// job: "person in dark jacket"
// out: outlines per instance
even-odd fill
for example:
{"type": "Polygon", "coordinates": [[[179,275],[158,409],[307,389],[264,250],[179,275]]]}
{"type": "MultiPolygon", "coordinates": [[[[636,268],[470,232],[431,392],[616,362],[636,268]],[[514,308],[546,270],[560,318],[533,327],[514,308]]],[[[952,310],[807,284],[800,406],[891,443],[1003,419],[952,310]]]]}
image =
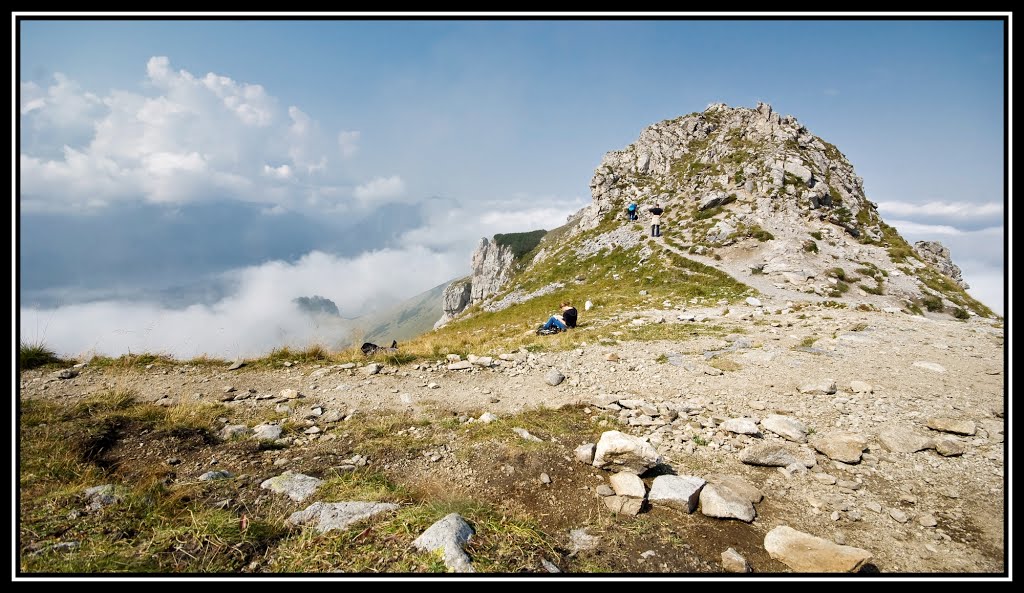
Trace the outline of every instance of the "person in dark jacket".
{"type": "Polygon", "coordinates": [[[538,329],[538,333],[552,333],[555,331],[564,331],[569,328],[575,328],[577,324],[578,313],[568,300],[561,303],[561,313],[551,316],[546,323],[538,329]]]}
{"type": "Polygon", "coordinates": [[[655,207],[649,209],[649,211],[652,215],[652,232],[652,237],[657,237],[661,236],[660,231],[660,216],[663,212],[663,210],[660,206],[660,204],[656,204],[655,207]]]}

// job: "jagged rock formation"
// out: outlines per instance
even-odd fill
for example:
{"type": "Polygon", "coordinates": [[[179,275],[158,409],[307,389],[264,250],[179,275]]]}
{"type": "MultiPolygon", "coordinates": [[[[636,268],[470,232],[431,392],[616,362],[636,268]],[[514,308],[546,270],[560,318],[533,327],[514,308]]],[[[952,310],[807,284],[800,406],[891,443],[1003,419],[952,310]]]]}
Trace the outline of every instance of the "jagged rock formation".
{"type": "Polygon", "coordinates": [[[964,289],[968,289],[969,285],[963,280],[961,269],[951,261],[950,250],[937,241],[917,241],[914,245],[915,250],[920,254],[922,260],[932,264],[941,272],[954,281],[964,289]]]}
{"type": "Polygon", "coordinates": [[[471,257],[472,276],[471,283],[471,303],[477,303],[497,292],[508,278],[514,256],[512,249],[487,238],[481,238],[471,257]]]}
{"type": "Polygon", "coordinates": [[[442,296],[442,307],[443,315],[434,325],[434,329],[438,329],[451,321],[457,315],[463,311],[470,301],[471,295],[471,277],[465,277],[451,282],[445,290],[442,296]]]}

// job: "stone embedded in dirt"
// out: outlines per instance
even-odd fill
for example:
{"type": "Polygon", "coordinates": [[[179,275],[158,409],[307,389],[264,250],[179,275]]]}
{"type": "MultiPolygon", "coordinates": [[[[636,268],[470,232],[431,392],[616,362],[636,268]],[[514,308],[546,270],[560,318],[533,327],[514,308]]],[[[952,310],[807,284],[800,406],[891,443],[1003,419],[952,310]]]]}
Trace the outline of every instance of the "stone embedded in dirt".
{"type": "Polygon", "coordinates": [[[618,354],[614,352],[609,353],[605,355],[605,360],[611,362],[616,362],[620,360],[620,358],[618,354]]]}
{"type": "Polygon", "coordinates": [[[227,386],[223,388],[223,393],[231,393],[236,391],[236,388],[233,386],[227,386]]]}
{"type": "Polygon", "coordinates": [[[796,450],[784,444],[768,442],[749,446],[742,450],[739,455],[739,459],[744,463],[752,465],[786,467],[792,464],[797,463],[809,468],[815,465],[813,455],[796,450]]]}
{"type": "Polygon", "coordinates": [[[882,513],[882,506],[878,503],[873,501],[869,501],[864,504],[865,508],[873,512],[878,513],[882,513]]]}
{"type": "Polygon", "coordinates": [[[744,478],[736,475],[728,474],[713,474],[707,477],[708,482],[730,490],[754,504],[762,501],[764,497],[763,493],[753,484],[744,478]]]}
{"type": "Polygon", "coordinates": [[[934,448],[934,440],[928,436],[921,435],[906,427],[901,427],[891,426],[878,432],[878,438],[882,445],[890,451],[897,453],[912,453],[923,450],[934,448]]]}
{"type": "Polygon", "coordinates": [[[541,561],[542,566],[546,572],[554,574],[562,572],[555,564],[545,558],[542,558],[541,561]]]}
{"type": "Polygon", "coordinates": [[[627,471],[638,475],[662,462],[662,458],[651,444],[636,437],[617,431],[606,431],[601,436],[595,448],[593,466],[611,471],[627,471]]]}
{"type": "Polygon", "coordinates": [[[615,495],[614,491],[611,487],[606,484],[600,484],[596,489],[597,494],[602,497],[613,496],[615,495]]]}
{"type": "Polygon", "coordinates": [[[950,418],[932,417],[927,419],[927,427],[933,430],[969,436],[976,435],[976,426],[974,422],[970,420],[966,420],[950,418]]]}
{"type": "Polygon", "coordinates": [[[499,418],[495,414],[488,412],[484,412],[478,419],[479,422],[486,423],[488,424],[498,419],[499,418]]]}
{"type": "Polygon", "coordinates": [[[798,391],[802,394],[819,395],[828,395],[836,393],[837,389],[836,383],[834,379],[824,379],[811,383],[803,384],[798,387],[798,391]]]}
{"type": "Polygon", "coordinates": [[[779,526],[768,532],[764,540],[764,547],[771,557],[785,564],[797,572],[856,572],[873,557],[871,553],[861,548],[839,545],[824,539],[798,531],[787,526],[779,526]]]}
{"type": "Polygon", "coordinates": [[[231,439],[231,438],[243,436],[249,433],[249,428],[243,424],[239,424],[235,425],[228,425],[222,428],[220,432],[220,437],[225,440],[231,439]]]}
{"type": "Polygon", "coordinates": [[[546,383],[552,386],[556,386],[560,384],[565,378],[563,374],[556,369],[552,369],[546,374],[545,379],[546,383]]]}
{"type": "Polygon", "coordinates": [[[367,375],[375,375],[379,373],[382,369],[382,365],[375,363],[371,363],[362,368],[363,372],[367,375]]]}
{"type": "Polygon", "coordinates": [[[626,497],[643,499],[646,495],[646,490],[643,481],[635,474],[628,472],[619,472],[609,477],[609,482],[616,495],[626,497]]]}
{"type": "Polygon", "coordinates": [[[596,444],[592,443],[587,443],[575,448],[574,453],[576,459],[582,463],[588,465],[592,465],[595,453],[596,444]]]}
{"type": "Polygon", "coordinates": [[[812,478],[821,483],[828,485],[834,485],[837,481],[835,477],[830,475],[826,473],[819,472],[812,474],[812,478]]]}
{"type": "Polygon", "coordinates": [[[652,505],[656,504],[685,511],[692,514],[698,506],[700,492],[707,482],[703,479],[695,476],[661,475],[654,479],[648,495],[648,500],[652,505]]]}
{"type": "Polygon", "coordinates": [[[199,477],[199,481],[211,481],[215,480],[228,479],[235,476],[230,472],[225,470],[217,470],[215,471],[210,471],[203,474],[199,477]]]}
{"type": "Polygon", "coordinates": [[[440,385],[435,382],[430,382],[427,386],[428,388],[433,389],[439,389],[440,387],[440,385]]]}
{"type": "Polygon", "coordinates": [[[323,533],[338,529],[344,529],[353,524],[381,513],[397,510],[399,505],[390,503],[370,502],[338,502],[330,503],[318,502],[311,505],[304,510],[292,513],[287,520],[287,524],[296,525],[313,524],[319,533],[323,533]]]}
{"type": "Polygon", "coordinates": [[[356,364],[352,362],[347,362],[349,363],[344,363],[338,366],[339,369],[344,370],[348,370],[356,368],[356,364]]]}
{"type": "Polygon", "coordinates": [[[935,438],[933,441],[936,452],[945,457],[951,457],[963,455],[965,452],[965,446],[958,438],[948,435],[944,435],[935,438]]]}
{"type": "Polygon", "coordinates": [[[463,549],[464,545],[472,538],[474,532],[471,526],[457,513],[452,513],[438,521],[422,533],[411,545],[423,552],[432,552],[441,551],[446,565],[450,571],[459,572],[476,572],[463,549]]]}
{"type": "Polygon", "coordinates": [[[320,428],[316,426],[312,426],[304,430],[304,434],[317,434],[321,432],[320,428]]]}
{"type": "Polygon", "coordinates": [[[934,372],[941,373],[945,373],[946,369],[941,365],[937,363],[930,362],[924,361],[914,361],[913,366],[926,369],[934,372]]]}
{"type": "Polygon", "coordinates": [[[873,389],[871,385],[865,382],[857,380],[853,380],[850,384],[850,389],[855,393],[872,393],[873,389]]]}
{"type": "Polygon", "coordinates": [[[929,513],[925,513],[918,517],[918,523],[922,526],[928,528],[937,526],[937,520],[933,515],[929,513]]]}
{"type": "Polygon", "coordinates": [[[815,435],[810,441],[810,445],[823,454],[833,460],[851,464],[860,462],[862,453],[867,446],[868,441],[866,437],[857,433],[838,431],[833,431],[815,435]]]}
{"type": "Polygon", "coordinates": [[[460,361],[447,365],[448,370],[454,371],[471,369],[473,366],[471,362],[467,361],[460,361]]]}
{"type": "Polygon", "coordinates": [[[446,356],[446,360],[450,362],[459,362],[463,360],[459,354],[456,354],[452,353],[454,354],[449,354],[446,356]]]}
{"type": "Polygon", "coordinates": [[[745,302],[749,305],[753,307],[758,307],[762,306],[762,304],[760,300],[754,297],[746,297],[745,302]]]}
{"type": "Polygon", "coordinates": [[[720,555],[723,569],[727,572],[734,573],[747,573],[751,572],[751,568],[747,560],[734,549],[730,547],[720,555]]]}
{"type": "Polygon", "coordinates": [[[906,513],[898,509],[890,508],[889,510],[889,514],[892,519],[902,524],[908,522],[909,518],[906,513]]]}
{"type": "Polygon", "coordinates": [[[525,429],[519,427],[515,427],[511,430],[525,440],[536,442],[543,442],[541,439],[530,433],[525,429]]]}
{"type": "Polygon", "coordinates": [[[541,473],[539,478],[541,483],[546,484],[550,484],[552,481],[550,477],[547,473],[541,473]]]}
{"type": "Polygon", "coordinates": [[[273,441],[281,437],[282,432],[282,428],[276,424],[264,423],[253,427],[253,438],[262,441],[273,441]]]}
{"type": "Polygon", "coordinates": [[[279,397],[287,399],[295,399],[301,396],[300,392],[294,389],[282,389],[279,393],[279,397]]]}
{"type": "Polygon", "coordinates": [[[620,399],[622,400],[617,400],[618,404],[624,408],[632,410],[640,408],[647,404],[646,400],[634,399],[620,399]]]}
{"type": "Polygon", "coordinates": [[[229,370],[236,370],[240,368],[245,365],[245,362],[241,360],[236,360],[226,369],[229,370]]]}
{"type": "Polygon", "coordinates": [[[601,498],[606,505],[613,513],[635,516],[642,510],[643,503],[643,499],[615,495],[601,498]]]}
{"type": "Polygon", "coordinates": [[[759,434],[759,430],[755,421],[749,418],[733,418],[722,423],[719,428],[736,434],[753,435],[759,434]]]}
{"type": "Polygon", "coordinates": [[[320,418],[321,422],[330,423],[338,422],[342,420],[344,416],[340,411],[335,409],[336,410],[330,410],[324,413],[320,418]]]}
{"type": "Polygon", "coordinates": [[[701,513],[706,516],[718,518],[737,519],[749,523],[753,521],[756,515],[755,508],[748,498],[724,486],[709,483],[702,488],[699,495],[701,513]]]}
{"type": "Polygon", "coordinates": [[[472,365],[487,368],[493,366],[494,362],[492,358],[488,356],[481,356],[479,357],[471,355],[468,358],[468,360],[472,365]]]}
{"type": "Polygon", "coordinates": [[[806,441],[808,430],[805,424],[797,419],[790,416],[776,415],[771,415],[761,420],[761,424],[765,429],[791,441],[802,443],[806,441]]]}
{"type": "Polygon", "coordinates": [[[87,507],[91,510],[98,510],[103,507],[108,506],[117,502],[121,499],[117,488],[112,483],[103,485],[86,488],[83,495],[86,497],[87,507]]]}
{"type": "Polygon", "coordinates": [[[322,483],[322,480],[313,477],[298,473],[289,470],[278,476],[265,480],[259,486],[264,489],[269,489],[276,493],[283,493],[293,500],[300,502],[313,495],[322,483]]]}
{"type": "Polygon", "coordinates": [[[71,379],[79,375],[79,370],[72,368],[68,369],[64,369],[56,372],[51,375],[58,379],[64,380],[71,379]]]}
{"type": "Polygon", "coordinates": [[[582,551],[587,551],[597,548],[601,540],[600,536],[595,536],[588,533],[586,527],[570,530],[569,537],[571,548],[571,555],[582,551]]]}

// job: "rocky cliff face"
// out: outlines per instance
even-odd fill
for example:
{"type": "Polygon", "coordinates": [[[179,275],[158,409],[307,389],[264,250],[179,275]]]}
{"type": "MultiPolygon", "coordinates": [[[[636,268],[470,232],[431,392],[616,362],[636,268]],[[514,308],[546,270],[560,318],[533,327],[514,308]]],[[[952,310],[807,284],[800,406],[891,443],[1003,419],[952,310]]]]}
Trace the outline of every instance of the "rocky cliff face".
{"type": "Polygon", "coordinates": [[[468,306],[471,296],[471,277],[467,277],[451,282],[446,288],[442,296],[442,307],[443,315],[434,325],[434,329],[438,329],[448,323],[468,306]]]}
{"type": "Polygon", "coordinates": [[[487,238],[481,238],[471,257],[472,274],[471,285],[471,303],[477,303],[497,292],[509,276],[514,258],[513,251],[508,247],[497,243],[487,238]]]}
{"type": "Polygon", "coordinates": [[[443,297],[443,317],[436,322],[434,329],[439,328],[448,323],[468,306],[480,302],[497,293],[512,273],[512,265],[515,259],[513,251],[509,246],[499,244],[489,238],[481,238],[471,256],[471,266],[472,272],[471,277],[455,281],[445,290],[443,297]]]}
{"type": "Polygon", "coordinates": [[[917,241],[914,245],[915,249],[920,255],[922,260],[932,264],[940,271],[954,281],[964,289],[968,289],[969,285],[962,279],[962,272],[960,268],[952,262],[949,250],[938,241],[917,241]]]}

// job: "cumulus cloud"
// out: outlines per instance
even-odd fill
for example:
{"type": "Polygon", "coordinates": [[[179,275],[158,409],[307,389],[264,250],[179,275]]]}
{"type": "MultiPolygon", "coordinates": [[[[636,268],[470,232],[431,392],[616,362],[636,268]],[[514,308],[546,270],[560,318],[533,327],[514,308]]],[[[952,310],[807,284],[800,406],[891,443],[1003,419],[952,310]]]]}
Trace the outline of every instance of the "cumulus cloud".
{"type": "Polygon", "coordinates": [[[387,178],[379,177],[375,178],[370,181],[356,187],[354,191],[354,196],[364,203],[393,201],[403,196],[405,192],[405,185],[401,177],[396,175],[387,178]]]}
{"type": "Polygon", "coordinates": [[[114,89],[102,97],[83,91],[77,83],[58,73],[46,89],[33,82],[21,82],[19,110],[23,132],[20,150],[21,206],[30,211],[98,208],[129,200],[156,203],[180,203],[216,199],[231,199],[308,208],[310,191],[329,191],[345,184],[342,179],[323,177],[331,160],[354,154],[359,132],[340,132],[341,156],[315,120],[294,105],[283,110],[264,87],[211,72],[199,77],[185,70],[175,70],[167,57],[155,56],[146,64],[146,94],[114,89]],[[286,179],[304,182],[283,190],[279,182],[286,179]]]}
{"type": "Polygon", "coordinates": [[[335,302],[344,317],[352,317],[431,288],[455,276],[468,254],[442,253],[419,247],[379,250],[344,259],[315,250],[292,263],[277,261],[226,272],[224,276],[236,290],[214,304],[172,309],[149,303],[105,301],[46,309],[25,307],[19,312],[24,329],[22,339],[43,342],[63,355],[84,356],[90,353],[118,355],[128,352],[159,352],[185,359],[203,354],[219,357],[258,356],[280,346],[301,347],[316,343],[338,348],[350,346],[350,325],[339,319],[312,318],[299,312],[292,300],[300,296],[321,295],[335,302]]]}
{"type": "Polygon", "coordinates": [[[911,221],[901,220],[891,220],[887,223],[896,228],[904,235],[928,236],[933,235],[962,235],[964,231],[948,225],[938,225],[924,224],[911,221]]]}

